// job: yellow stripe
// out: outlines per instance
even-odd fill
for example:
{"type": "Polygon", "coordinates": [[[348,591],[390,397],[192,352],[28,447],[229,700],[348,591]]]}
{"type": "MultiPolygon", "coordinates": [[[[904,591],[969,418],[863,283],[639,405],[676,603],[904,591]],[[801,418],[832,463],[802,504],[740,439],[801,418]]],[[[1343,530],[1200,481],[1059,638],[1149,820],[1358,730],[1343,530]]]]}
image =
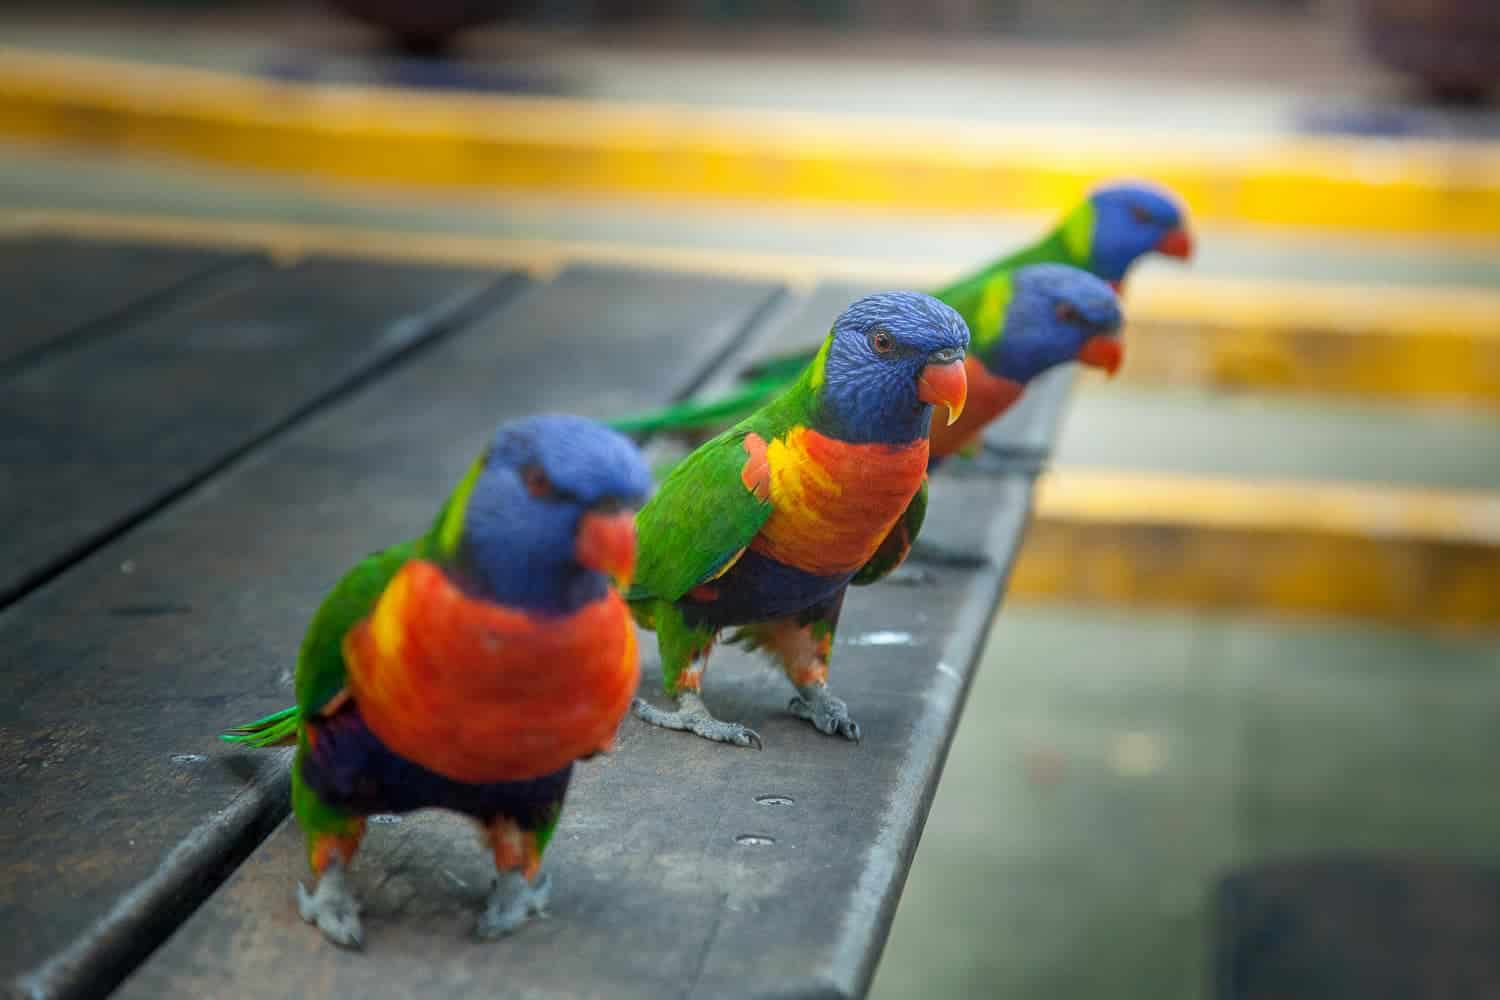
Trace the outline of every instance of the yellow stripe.
{"type": "Polygon", "coordinates": [[[1496,145],[1268,137],[1259,143],[1060,127],[1051,129],[744,109],[709,109],[545,98],[406,93],[389,89],[281,83],[206,71],[0,48],[0,136],[134,153],[166,153],[214,163],[373,183],[772,201],[939,213],[1052,212],[1075,201],[1089,184],[1124,176],[1148,176],[1180,192],[1197,222],[1441,234],[1495,242],[1500,231],[1500,149],[1496,145]]]}
{"type": "MultiPolygon", "coordinates": [[[[1186,271],[1156,269],[1131,279],[1127,292],[1127,349],[1122,378],[1149,383],[1184,383],[1418,399],[1436,399],[1500,406],[1500,292],[1481,289],[1338,285],[1325,283],[1203,278],[1186,271]]],[[[920,261],[768,253],[719,249],[653,247],[624,243],[492,238],[327,225],[35,210],[0,215],[0,231],[264,250],[283,262],[316,253],[525,270],[536,278],[548,278],[569,262],[774,281],[804,293],[823,280],[931,288],[954,279],[954,269],[920,261]]]]}
{"type": "Polygon", "coordinates": [[[1061,469],[1045,477],[1038,486],[1036,512],[1011,583],[1011,594],[1019,598],[1202,608],[1270,610],[1301,614],[1354,616],[1404,624],[1498,628],[1500,620],[1500,495],[1297,482],[1250,482],[1061,469]]]}
{"type": "Polygon", "coordinates": [[[455,553],[461,540],[470,497],[484,466],[484,456],[480,455],[471,465],[450,497],[437,536],[439,550],[445,558],[451,558],[455,553]]]}
{"type": "MultiPolygon", "coordinates": [[[[400,662],[407,626],[407,608],[411,595],[409,563],[408,567],[397,573],[385,589],[369,619],[372,639],[379,662],[390,663],[400,662]]],[[[366,675],[365,680],[378,680],[382,672],[377,671],[363,671],[366,675]]],[[[346,636],[344,643],[347,658],[351,663],[355,659],[348,656],[352,637],[346,636]]]]}
{"type": "Polygon", "coordinates": [[[1156,281],[1141,281],[1127,290],[1126,356],[1122,376],[1136,383],[1191,384],[1233,389],[1257,389],[1500,406],[1500,294],[1490,290],[1353,287],[1296,282],[1164,280],[1158,272],[1156,281]]]}

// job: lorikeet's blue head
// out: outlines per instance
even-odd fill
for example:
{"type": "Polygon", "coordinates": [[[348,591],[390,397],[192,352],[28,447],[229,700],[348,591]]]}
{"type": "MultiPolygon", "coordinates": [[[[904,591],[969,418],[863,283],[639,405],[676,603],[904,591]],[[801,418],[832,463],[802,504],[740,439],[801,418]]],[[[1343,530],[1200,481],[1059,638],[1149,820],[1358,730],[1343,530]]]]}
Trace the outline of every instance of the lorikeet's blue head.
{"type": "Polygon", "coordinates": [[[867,296],[854,302],[835,321],[822,363],[821,378],[815,375],[814,386],[818,393],[820,424],[842,440],[854,443],[906,443],[926,436],[933,404],[947,407],[950,424],[962,410],[968,389],[963,362],[970,338],[966,323],[955,310],[929,295],[911,292],[887,292],[867,296]]]}
{"type": "Polygon", "coordinates": [[[643,501],[651,486],[650,473],[633,441],[591,420],[569,415],[525,417],[502,425],[454,497],[447,520],[456,524],[452,559],[460,579],[471,589],[501,604],[541,612],[569,612],[603,595],[611,579],[626,587],[636,559],[633,509],[643,501]]]}
{"type": "Polygon", "coordinates": [[[1192,251],[1192,243],[1179,205],[1166,191],[1144,184],[1115,184],[1097,188],[1086,202],[1093,212],[1088,268],[1093,273],[1118,287],[1133,264],[1143,255],[1154,252],[1181,259],[1190,258],[1192,251]]]}
{"type": "Polygon", "coordinates": [[[1039,264],[1020,268],[1012,277],[1012,295],[1006,308],[1004,331],[981,360],[991,372],[1024,385],[1039,374],[1067,361],[1077,360],[1089,366],[1103,368],[1113,376],[1123,358],[1118,335],[1123,319],[1118,297],[1104,281],[1078,268],[1057,264],[1039,264]]]}

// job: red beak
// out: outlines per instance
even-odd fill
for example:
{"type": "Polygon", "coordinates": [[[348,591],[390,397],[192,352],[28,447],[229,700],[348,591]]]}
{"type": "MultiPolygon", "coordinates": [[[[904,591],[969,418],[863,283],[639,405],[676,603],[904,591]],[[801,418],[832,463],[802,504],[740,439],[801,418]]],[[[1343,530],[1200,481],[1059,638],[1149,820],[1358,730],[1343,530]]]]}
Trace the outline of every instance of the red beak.
{"type": "Polygon", "coordinates": [[[918,399],[929,404],[946,406],[948,412],[947,425],[951,425],[958,420],[964,408],[967,394],[967,378],[964,361],[960,359],[952,362],[929,364],[923,368],[918,379],[918,399]]]}
{"type": "Polygon", "coordinates": [[[1087,366],[1104,369],[1112,378],[1115,374],[1123,361],[1123,349],[1120,339],[1114,335],[1095,335],[1086,340],[1076,355],[1076,359],[1087,366]]]}
{"type": "Polygon", "coordinates": [[[1166,256],[1185,260],[1190,259],[1193,251],[1193,244],[1191,236],[1186,229],[1180,227],[1170,231],[1164,235],[1155,247],[1156,251],[1166,256]]]}
{"type": "Polygon", "coordinates": [[[634,513],[628,511],[607,514],[594,512],[584,514],[580,521],[575,547],[575,555],[579,563],[589,569],[609,575],[619,590],[627,588],[633,575],[636,558],[636,534],[634,513]]]}
{"type": "Polygon", "coordinates": [[[1107,283],[1112,290],[1118,295],[1122,292],[1123,286],[1123,279],[1121,280],[1109,281],[1107,283]]]}

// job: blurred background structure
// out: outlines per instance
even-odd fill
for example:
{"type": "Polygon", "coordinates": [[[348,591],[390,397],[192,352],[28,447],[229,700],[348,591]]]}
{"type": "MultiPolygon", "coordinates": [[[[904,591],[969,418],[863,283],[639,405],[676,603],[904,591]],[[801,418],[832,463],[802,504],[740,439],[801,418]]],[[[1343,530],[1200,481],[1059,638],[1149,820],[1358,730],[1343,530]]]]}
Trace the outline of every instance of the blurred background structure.
{"type": "Polygon", "coordinates": [[[601,260],[695,262],[715,273],[796,275],[927,287],[1021,244],[1100,178],[1156,178],[1183,193],[1199,252],[1190,268],[1154,261],[1127,288],[1126,368],[1116,383],[1079,379],[1021,559],[964,713],[872,992],[876,997],[1291,997],[1280,980],[1352,952],[1418,955],[1431,975],[1379,996],[1417,996],[1465,961],[1500,995],[1500,799],[1494,780],[1500,742],[1500,111],[1500,7],[1490,0],[781,0],[425,0],[10,3],[0,15],[0,225],[295,246],[307,239],[472,260],[574,254],[601,260]],[[1457,933],[1467,945],[1445,952],[1433,927],[1457,933]],[[1276,950],[1291,941],[1325,941],[1307,955],[1276,950]]]}

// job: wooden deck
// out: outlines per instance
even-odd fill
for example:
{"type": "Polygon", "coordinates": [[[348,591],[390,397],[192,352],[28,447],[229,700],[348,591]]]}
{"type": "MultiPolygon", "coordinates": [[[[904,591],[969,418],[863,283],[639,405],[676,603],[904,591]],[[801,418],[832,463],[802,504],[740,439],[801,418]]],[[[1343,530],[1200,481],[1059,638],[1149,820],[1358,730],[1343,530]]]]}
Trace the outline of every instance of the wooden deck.
{"type": "MultiPolygon", "coordinates": [[[[617,754],[582,766],[547,864],[557,880],[549,919],[495,945],[467,936],[489,865],[467,826],[436,813],[374,826],[355,873],[367,901],[367,952],[337,952],[297,918],[292,887],[306,873],[288,811],[285,755],[225,749],[217,731],[288,703],[295,650],[316,601],[355,558],[421,527],[499,420],[544,410],[608,417],[721,384],[742,360],[821,332],[855,289],[642,270],[567,266],[554,275],[329,255],[285,262],[251,250],[187,249],[29,235],[0,240],[0,297],[17,304],[0,350],[4,536],[0,536],[0,896],[0,972],[20,996],[161,996],[314,995],[830,996],[862,994],[882,947],[983,639],[999,602],[1070,380],[1055,378],[994,431],[1016,464],[996,478],[935,479],[927,531],[934,540],[983,548],[993,560],[981,570],[931,572],[923,582],[861,589],[845,608],[835,680],[865,728],[862,745],[826,739],[783,712],[788,694],[778,677],[727,651],[717,657],[706,697],[721,715],[751,723],[767,741],[764,753],[735,751],[625,721],[617,754]]],[[[658,690],[653,642],[643,643],[646,691],[658,690]]]]}

